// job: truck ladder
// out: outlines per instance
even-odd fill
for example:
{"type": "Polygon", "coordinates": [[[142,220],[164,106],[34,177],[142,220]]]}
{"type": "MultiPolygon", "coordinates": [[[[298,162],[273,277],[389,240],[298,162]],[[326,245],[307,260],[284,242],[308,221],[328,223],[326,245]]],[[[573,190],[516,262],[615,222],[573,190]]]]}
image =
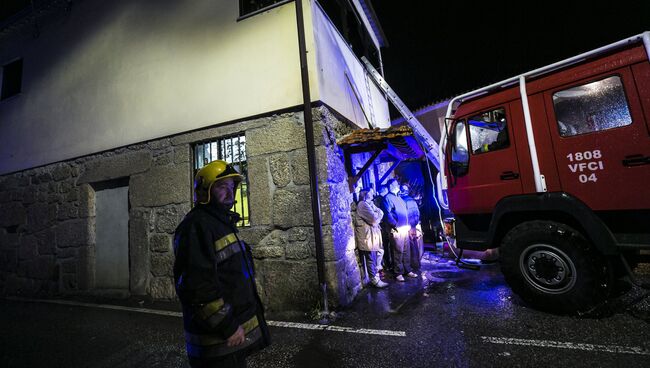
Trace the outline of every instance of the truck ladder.
{"type": "Polygon", "coordinates": [[[440,172],[441,167],[439,160],[439,145],[431,136],[407,107],[383,78],[379,72],[375,69],[365,57],[360,57],[365,66],[366,70],[380,90],[382,90],[404,118],[412,130],[416,139],[423,149],[426,156],[440,172]]]}

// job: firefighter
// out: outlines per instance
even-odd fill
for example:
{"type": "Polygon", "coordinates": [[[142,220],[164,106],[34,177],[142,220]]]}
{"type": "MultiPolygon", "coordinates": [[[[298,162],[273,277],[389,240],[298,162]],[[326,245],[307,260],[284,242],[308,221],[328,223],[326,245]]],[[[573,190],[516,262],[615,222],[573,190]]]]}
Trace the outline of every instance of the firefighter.
{"type": "Polygon", "coordinates": [[[218,160],[207,164],[196,174],[194,186],[195,194],[195,206],[185,217],[175,231],[174,246],[175,257],[174,272],[176,292],[182,304],[187,353],[191,367],[245,367],[247,356],[267,346],[270,340],[261,302],[256,290],[252,257],[249,246],[238,238],[236,224],[240,216],[230,210],[235,203],[234,194],[243,177],[228,163],[218,160]]]}

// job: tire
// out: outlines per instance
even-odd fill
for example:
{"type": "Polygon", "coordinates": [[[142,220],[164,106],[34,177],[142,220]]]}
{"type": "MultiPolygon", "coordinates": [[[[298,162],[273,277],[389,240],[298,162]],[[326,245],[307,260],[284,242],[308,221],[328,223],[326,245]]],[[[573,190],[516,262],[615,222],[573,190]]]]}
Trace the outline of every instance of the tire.
{"type": "Polygon", "coordinates": [[[534,308],[549,312],[562,314],[588,311],[606,299],[609,295],[612,283],[609,264],[604,257],[595,251],[590,243],[581,233],[566,225],[551,221],[531,221],[520,224],[509,231],[503,239],[500,251],[501,269],[506,281],[515,293],[534,308]]]}

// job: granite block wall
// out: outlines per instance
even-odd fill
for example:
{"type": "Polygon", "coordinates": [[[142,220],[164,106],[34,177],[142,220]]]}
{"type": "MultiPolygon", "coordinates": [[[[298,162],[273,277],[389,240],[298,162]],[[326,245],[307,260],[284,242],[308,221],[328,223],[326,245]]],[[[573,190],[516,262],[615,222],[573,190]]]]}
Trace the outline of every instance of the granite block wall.
{"type": "MultiPolygon", "coordinates": [[[[129,289],[122,295],[144,295],[156,299],[175,299],[172,276],[173,253],[172,242],[174,229],[191,206],[192,165],[191,146],[196,142],[244,132],[246,136],[249,184],[250,226],[241,228],[241,237],[253,247],[259,291],[267,307],[274,310],[306,310],[315,306],[321,298],[317,275],[304,124],[301,111],[270,116],[173,136],[6,175],[0,177],[0,295],[51,296],[70,294],[103,294],[95,286],[95,191],[112,184],[129,185],[129,289]]],[[[361,283],[350,216],[350,195],[341,152],[334,142],[352,129],[324,106],[313,109],[321,208],[330,304],[336,306],[350,303],[361,288],[361,283]]]]}

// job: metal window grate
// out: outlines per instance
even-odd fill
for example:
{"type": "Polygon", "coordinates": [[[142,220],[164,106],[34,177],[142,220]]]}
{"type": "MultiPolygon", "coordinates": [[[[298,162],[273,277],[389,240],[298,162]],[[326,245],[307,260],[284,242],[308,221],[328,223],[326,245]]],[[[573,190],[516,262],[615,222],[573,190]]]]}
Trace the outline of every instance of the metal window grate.
{"type": "Polygon", "coordinates": [[[241,217],[240,221],[237,223],[237,227],[250,226],[249,209],[249,200],[247,167],[246,146],[246,139],[244,133],[234,136],[219,138],[212,140],[195,143],[193,146],[193,169],[194,175],[206,164],[215,160],[223,160],[233,165],[237,171],[243,175],[244,179],[238,189],[236,194],[236,202],[233,211],[237,212],[241,217]]]}

